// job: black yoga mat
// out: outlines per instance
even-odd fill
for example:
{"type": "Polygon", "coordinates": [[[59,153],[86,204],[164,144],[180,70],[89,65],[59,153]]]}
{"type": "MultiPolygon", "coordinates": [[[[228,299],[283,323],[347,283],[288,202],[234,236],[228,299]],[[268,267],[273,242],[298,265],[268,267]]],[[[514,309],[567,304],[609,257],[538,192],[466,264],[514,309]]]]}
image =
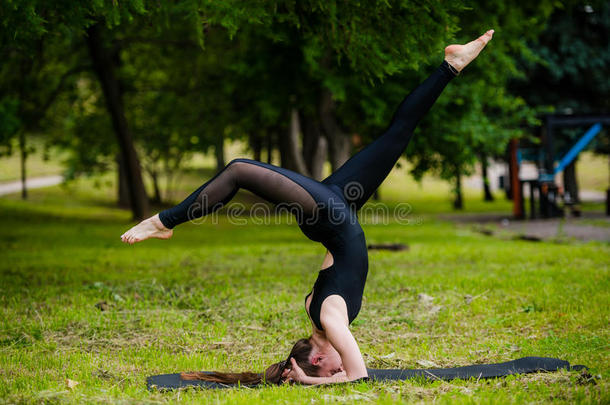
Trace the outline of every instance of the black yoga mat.
{"type": "MultiPolygon", "coordinates": [[[[569,362],[560,359],[539,357],[525,357],[502,363],[473,365],[461,367],[442,369],[368,369],[369,379],[377,381],[402,380],[418,377],[422,377],[432,380],[444,380],[476,378],[477,379],[494,378],[517,374],[523,374],[537,372],[549,372],[561,369],[576,370],[587,369],[580,365],[570,366],[569,362]]],[[[147,378],[147,385],[148,389],[170,390],[190,387],[211,388],[228,388],[236,386],[198,380],[182,380],[179,373],[151,376],[147,378]]]]}

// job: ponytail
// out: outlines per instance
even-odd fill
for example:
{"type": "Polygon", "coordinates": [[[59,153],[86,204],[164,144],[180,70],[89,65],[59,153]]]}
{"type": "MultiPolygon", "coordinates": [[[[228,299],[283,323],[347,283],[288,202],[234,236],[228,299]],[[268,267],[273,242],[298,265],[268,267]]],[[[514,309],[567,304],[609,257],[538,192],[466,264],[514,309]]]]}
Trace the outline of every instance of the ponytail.
{"type": "Polygon", "coordinates": [[[245,372],[239,373],[231,373],[213,372],[209,373],[203,372],[181,372],[181,379],[186,380],[200,380],[214,382],[224,384],[238,384],[251,386],[260,384],[264,382],[275,384],[279,384],[281,379],[281,375],[283,371],[284,361],[277,363],[275,363],[268,367],[264,373],[245,372]]]}
{"type": "Polygon", "coordinates": [[[290,357],[294,358],[301,369],[309,376],[318,376],[319,366],[312,365],[309,360],[309,356],[313,348],[310,341],[311,337],[306,339],[301,339],[295,343],[287,360],[272,364],[263,373],[245,372],[241,373],[203,372],[182,372],[180,377],[184,380],[200,380],[214,382],[224,384],[238,384],[249,386],[257,385],[262,383],[275,384],[280,384],[282,380],[282,374],[285,368],[290,368],[290,357]]]}

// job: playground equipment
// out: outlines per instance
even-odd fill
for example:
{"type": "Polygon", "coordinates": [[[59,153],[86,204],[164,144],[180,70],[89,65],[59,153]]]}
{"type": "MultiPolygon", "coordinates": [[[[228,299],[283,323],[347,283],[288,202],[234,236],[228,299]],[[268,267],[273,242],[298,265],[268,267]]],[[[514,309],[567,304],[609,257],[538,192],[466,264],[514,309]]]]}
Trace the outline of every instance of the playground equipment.
{"type": "MultiPolygon", "coordinates": [[[[575,160],[578,155],[595,137],[601,130],[603,125],[610,125],[610,115],[588,116],[566,115],[546,115],[541,145],[534,148],[519,148],[519,142],[516,138],[510,141],[509,148],[510,155],[509,162],[510,188],[513,200],[513,212],[516,218],[525,218],[524,193],[524,185],[529,186],[529,218],[541,217],[546,218],[564,216],[564,206],[570,207],[574,215],[580,214],[573,196],[563,192],[555,182],[555,176],[563,172],[567,166],[575,160]],[[555,152],[555,130],[559,128],[573,127],[588,126],[586,132],[566,151],[555,152]],[[523,161],[535,162],[539,173],[536,178],[522,179],[519,175],[519,169],[523,161]],[[559,201],[563,199],[563,206],[559,201]]],[[[606,213],[610,216],[610,188],[606,198],[606,213]]]]}

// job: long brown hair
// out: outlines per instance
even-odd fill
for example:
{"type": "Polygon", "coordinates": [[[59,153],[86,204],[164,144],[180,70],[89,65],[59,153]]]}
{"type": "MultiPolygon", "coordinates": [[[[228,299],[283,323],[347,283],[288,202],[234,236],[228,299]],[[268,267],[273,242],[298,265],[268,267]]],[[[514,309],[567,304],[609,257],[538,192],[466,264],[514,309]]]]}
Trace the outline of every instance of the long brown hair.
{"type": "Polygon", "coordinates": [[[291,368],[290,361],[291,357],[295,359],[299,367],[309,376],[318,376],[319,366],[311,364],[309,357],[313,348],[310,340],[311,337],[298,340],[294,345],[287,360],[272,364],[262,373],[247,372],[239,373],[231,373],[213,372],[209,373],[201,372],[182,372],[180,377],[184,380],[200,380],[228,384],[255,385],[262,383],[280,384],[282,377],[282,373],[284,369],[291,368]]]}

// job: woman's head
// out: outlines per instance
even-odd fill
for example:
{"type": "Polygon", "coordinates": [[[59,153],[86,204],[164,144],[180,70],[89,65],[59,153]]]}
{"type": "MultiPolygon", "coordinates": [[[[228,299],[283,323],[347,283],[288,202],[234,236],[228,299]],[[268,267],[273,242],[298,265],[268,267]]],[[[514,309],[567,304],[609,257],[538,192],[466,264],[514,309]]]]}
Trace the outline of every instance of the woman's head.
{"type": "Polygon", "coordinates": [[[323,347],[319,347],[312,343],[312,338],[300,339],[296,342],[291,351],[290,355],[286,361],[286,367],[290,368],[290,356],[296,360],[298,366],[309,376],[313,376],[326,377],[331,376],[343,370],[342,360],[339,354],[332,345],[327,344],[323,347]]]}
{"type": "Polygon", "coordinates": [[[264,373],[266,381],[278,384],[282,379],[282,373],[286,368],[290,368],[290,358],[294,358],[297,364],[304,372],[306,374],[310,376],[318,376],[319,366],[312,364],[311,357],[313,346],[311,342],[311,337],[307,338],[299,339],[293,346],[287,359],[284,361],[271,365],[264,373]]]}
{"type": "Polygon", "coordinates": [[[181,378],[185,380],[201,380],[229,384],[235,384],[239,382],[243,385],[255,385],[264,381],[273,384],[279,384],[282,380],[282,373],[285,368],[290,368],[290,358],[294,358],[300,368],[309,376],[326,376],[336,362],[332,353],[330,355],[318,353],[311,342],[311,337],[297,340],[293,346],[287,360],[272,364],[262,373],[254,373],[250,372],[240,373],[220,373],[216,372],[210,373],[195,372],[181,373],[181,378]]]}
{"type": "Polygon", "coordinates": [[[343,371],[343,367],[342,360],[339,354],[330,343],[323,349],[315,347],[313,349],[310,358],[312,364],[317,367],[317,376],[324,377],[328,377],[340,372],[343,371]]]}

